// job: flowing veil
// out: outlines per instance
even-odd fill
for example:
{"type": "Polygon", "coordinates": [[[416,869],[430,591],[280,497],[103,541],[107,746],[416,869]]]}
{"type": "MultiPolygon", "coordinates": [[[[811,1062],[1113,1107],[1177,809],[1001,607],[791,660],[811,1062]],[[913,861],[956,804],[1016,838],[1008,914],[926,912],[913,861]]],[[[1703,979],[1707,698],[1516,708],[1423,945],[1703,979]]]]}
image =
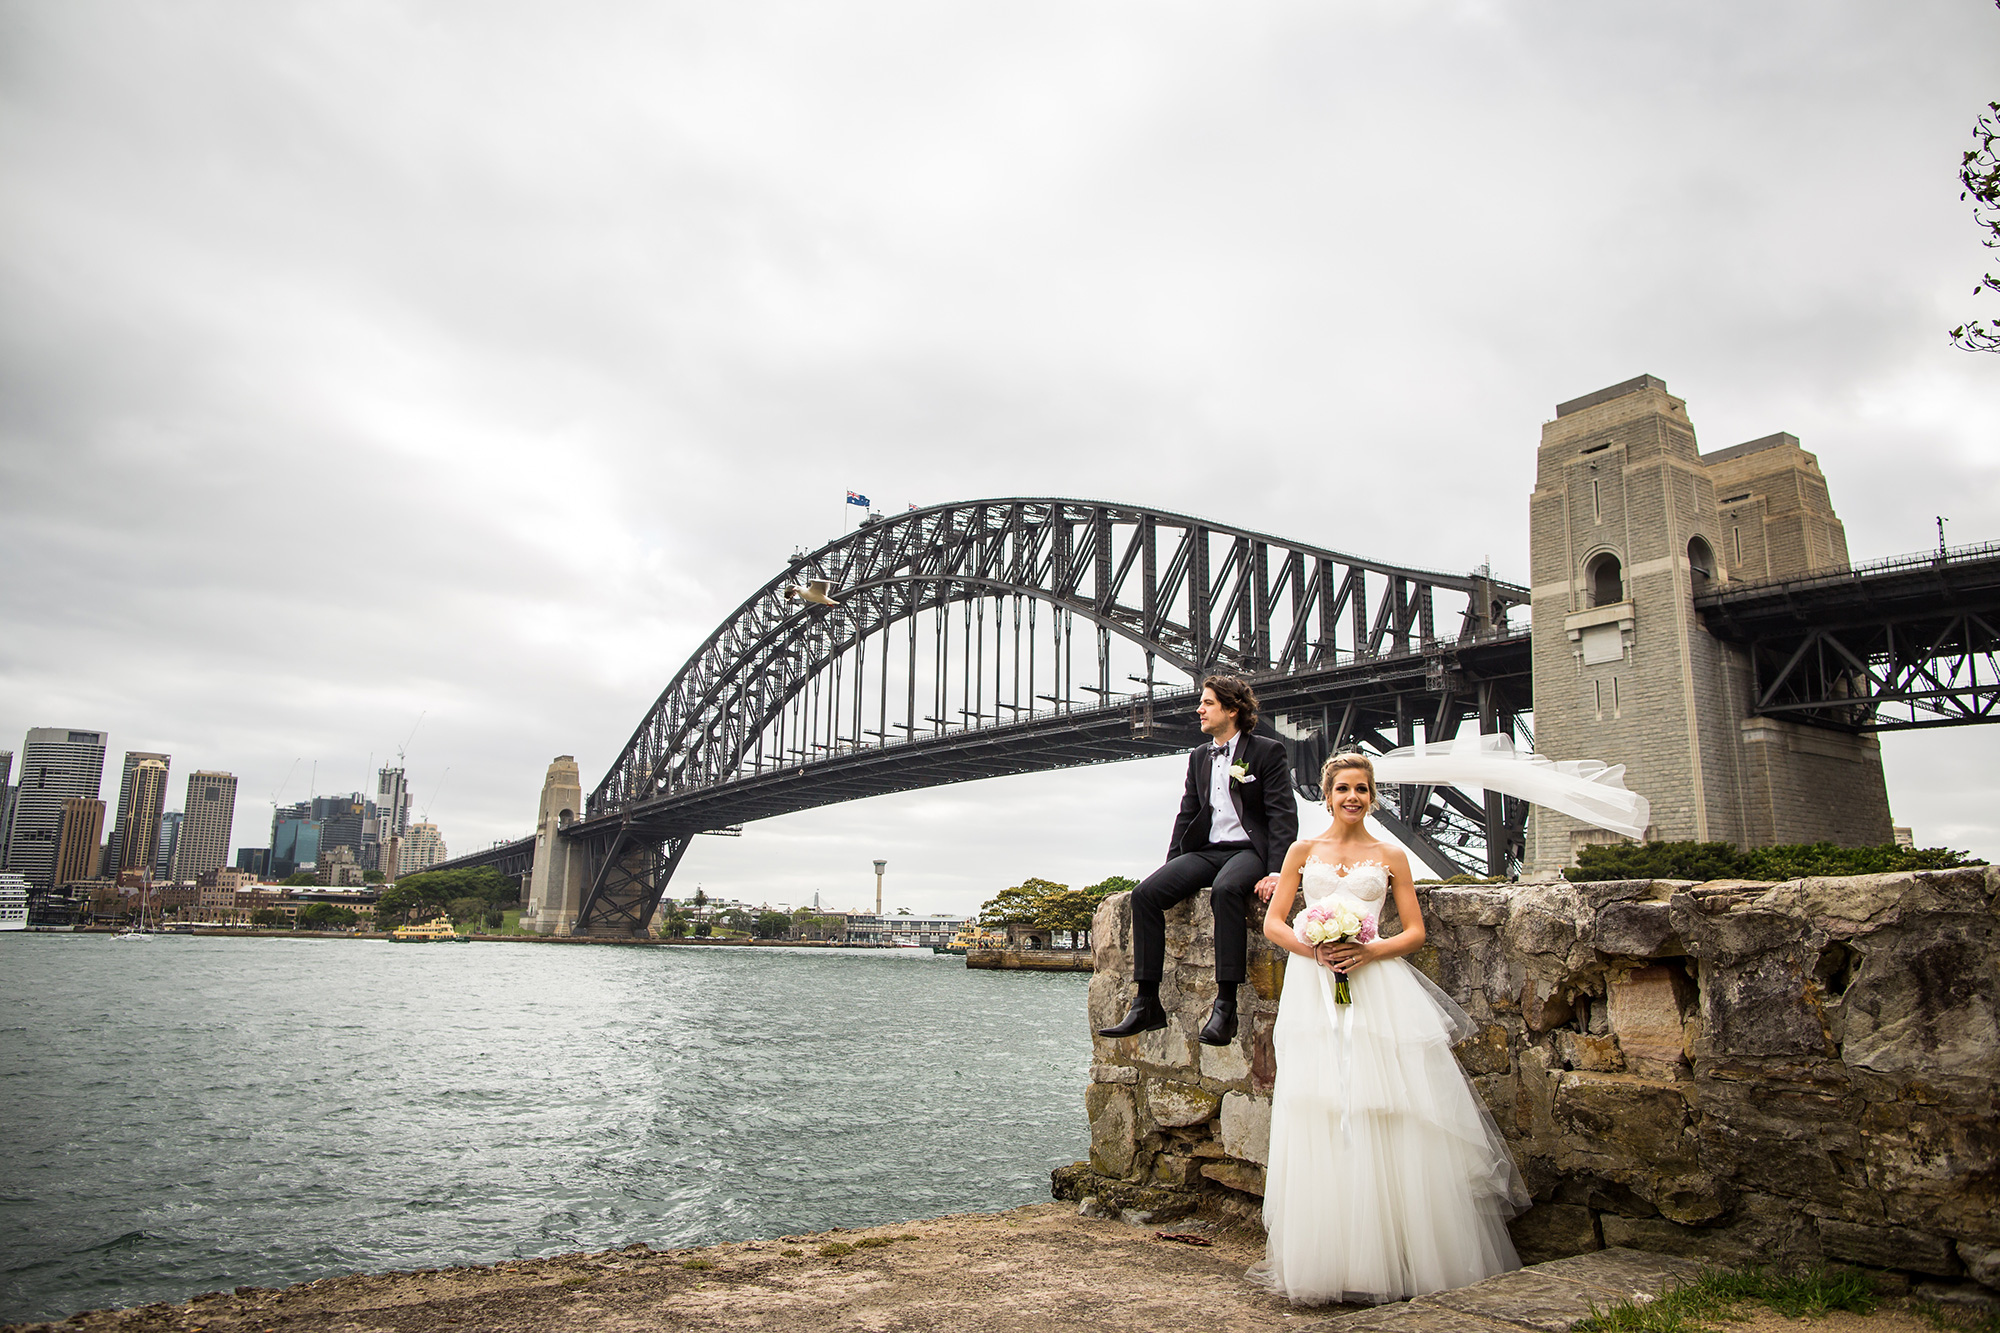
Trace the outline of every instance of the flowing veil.
{"type": "Polygon", "coordinates": [[[1624,788],[1624,767],[1594,760],[1556,761],[1531,751],[1516,751],[1507,734],[1488,734],[1398,748],[1373,760],[1378,783],[1462,786],[1499,791],[1641,841],[1651,816],[1648,798],[1624,788]]]}

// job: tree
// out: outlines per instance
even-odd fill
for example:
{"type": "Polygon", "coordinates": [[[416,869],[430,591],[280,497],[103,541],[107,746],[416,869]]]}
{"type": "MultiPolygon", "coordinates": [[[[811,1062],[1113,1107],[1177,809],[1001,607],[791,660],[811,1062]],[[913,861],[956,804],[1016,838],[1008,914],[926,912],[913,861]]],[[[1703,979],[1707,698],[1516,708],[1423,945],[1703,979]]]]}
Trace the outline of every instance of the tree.
{"type": "Polygon", "coordinates": [[[362,873],[363,884],[380,884],[385,882],[386,877],[384,872],[380,870],[369,870],[362,873]]]}
{"type": "Polygon", "coordinates": [[[689,919],[677,906],[669,904],[668,909],[660,920],[659,933],[666,938],[685,938],[687,934],[689,919]]]}
{"type": "Polygon", "coordinates": [[[751,929],[754,936],[761,939],[782,939],[787,937],[793,918],[785,913],[773,910],[758,913],[752,923],[751,929]]]}
{"type": "Polygon", "coordinates": [[[515,881],[489,866],[466,869],[424,872],[407,876],[383,891],[377,903],[377,912],[406,922],[414,915],[424,920],[449,910],[456,917],[454,905],[459,899],[479,899],[486,917],[518,901],[519,889],[515,881]]]}
{"type": "Polygon", "coordinates": [[[297,871],[282,880],[281,885],[288,887],[308,887],[317,885],[317,879],[315,873],[311,871],[297,871]]]}
{"type": "MultiPolygon", "coordinates": [[[[1975,222],[1983,232],[1982,243],[1986,248],[2000,248],[2000,102],[1994,102],[1976,120],[1973,133],[1974,146],[1964,152],[1959,178],[1963,187],[1960,198],[1972,203],[1975,222]]],[[[1950,331],[1955,344],[1965,350],[2000,352],[2000,325],[1990,325],[1982,320],[1973,320],[1950,331]]],[[[1972,292],[1976,296],[1983,291],[2000,291],[2000,278],[1988,272],[1972,292]]]]}
{"type": "Polygon", "coordinates": [[[1031,877],[1020,885],[1005,889],[981,906],[980,923],[987,926],[1041,925],[1039,918],[1050,898],[1068,891],[1068,885],[1031,877]]]}
{"type": "Polygon", "coordinates": [[[265,928],[274,927],[284,923],[284,914],[275,908],[264,908],[253,911],[250,918],[251,926],[265,928]]]}
{"type": "Polygon", "coordinates": [[[294,923],[298,929],[318,930],[351,928],[359,922],[359,916],[353,909],[329,903],[309,903],[299,908],[294,923]]]}
{"type": "Polygon", "coordinates": [[[748,934],[753,931],[755,919],[750,912],[742,908],[733,908],[722,914],[721,922],[732,931],[748,934]]]}
{"type": "Polygon", "coordinates": [[[1091,928],[1097,908],[1110,895],[1136,887],[1136,882],[1121,876],[1110,876],[1097,884],[1074,890],[1066,890],[1046,896],[1034,924],[1053,931],[1062,931],[1069,935],[1074,947],[1090,948],[1091,928]]]}

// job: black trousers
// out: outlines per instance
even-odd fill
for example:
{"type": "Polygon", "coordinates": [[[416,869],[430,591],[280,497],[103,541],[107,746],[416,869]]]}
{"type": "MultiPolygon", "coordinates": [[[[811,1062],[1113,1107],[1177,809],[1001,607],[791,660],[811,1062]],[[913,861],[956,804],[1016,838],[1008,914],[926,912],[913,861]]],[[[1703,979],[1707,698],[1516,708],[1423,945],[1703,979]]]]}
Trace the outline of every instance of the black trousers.
{"type": "Polygon", "coordinates": [[[1218,986],[1243,983],[1246,976],[1246,909],[1254,899],[1254,886],[1265,874],[1263,859],[1247,844],[1215,847],[1179,854],[1140,883],[1132,897],[1135,981],[1157,981],[1162,978],[1164,959],[1164,910],[1193,896],[1205,887],[1212,887],[1215,943],[1215,973],[1218,986]]]}

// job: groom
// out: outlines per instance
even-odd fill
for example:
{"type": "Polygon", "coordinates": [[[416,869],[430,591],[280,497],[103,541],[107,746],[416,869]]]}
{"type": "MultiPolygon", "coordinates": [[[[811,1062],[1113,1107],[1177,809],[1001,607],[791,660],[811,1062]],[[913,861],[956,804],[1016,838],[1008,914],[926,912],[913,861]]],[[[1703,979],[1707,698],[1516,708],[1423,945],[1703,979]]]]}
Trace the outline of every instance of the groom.
{"type": "Polygon", "coordinates": [[[1098,1035],[1121,1039],[1168,1025],[1158,994],[1164,959],[1164,911],[1212,885],[1217,999],[1199,1038],[1206,1045],[1227,1046],[1237,1034],[1236,988],[1246,977],[1246,916],[1252,896],[1266,902],[1278,882],[1277,874],[1297,834],[1297,815],[1286,748],[1274,738],[1254,734],[1259,705],[1251,686],[1239,676],[1213,675],[1204,681],[1197,715],[1208,741],[1190,753],[1184,796],[1171,838],[1168,862],[1132,891],[1136,994],[1126,1018],[1098,1035]]]}

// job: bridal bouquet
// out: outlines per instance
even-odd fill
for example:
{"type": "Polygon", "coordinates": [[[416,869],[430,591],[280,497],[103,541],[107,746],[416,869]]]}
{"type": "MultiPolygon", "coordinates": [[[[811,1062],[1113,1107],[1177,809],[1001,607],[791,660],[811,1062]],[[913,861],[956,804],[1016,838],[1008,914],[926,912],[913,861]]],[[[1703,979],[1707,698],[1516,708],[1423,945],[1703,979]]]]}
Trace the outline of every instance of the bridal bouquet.
{"type": "MultiPolygon", "coordinates": [[[[1351,904],[1339,901],[1309,907],[1303,916],[1298,933],[1302,940],[1315,947],[1326,943],[1349,942],[1365,944],[1377,939],[1377,921],[1373,915],[1364,914],[1351,904]]],[[[1336,975],[1334,1002],[1341,1004],[1351,1003],[1347,976],[1343,973],[1336,975]]]]}

